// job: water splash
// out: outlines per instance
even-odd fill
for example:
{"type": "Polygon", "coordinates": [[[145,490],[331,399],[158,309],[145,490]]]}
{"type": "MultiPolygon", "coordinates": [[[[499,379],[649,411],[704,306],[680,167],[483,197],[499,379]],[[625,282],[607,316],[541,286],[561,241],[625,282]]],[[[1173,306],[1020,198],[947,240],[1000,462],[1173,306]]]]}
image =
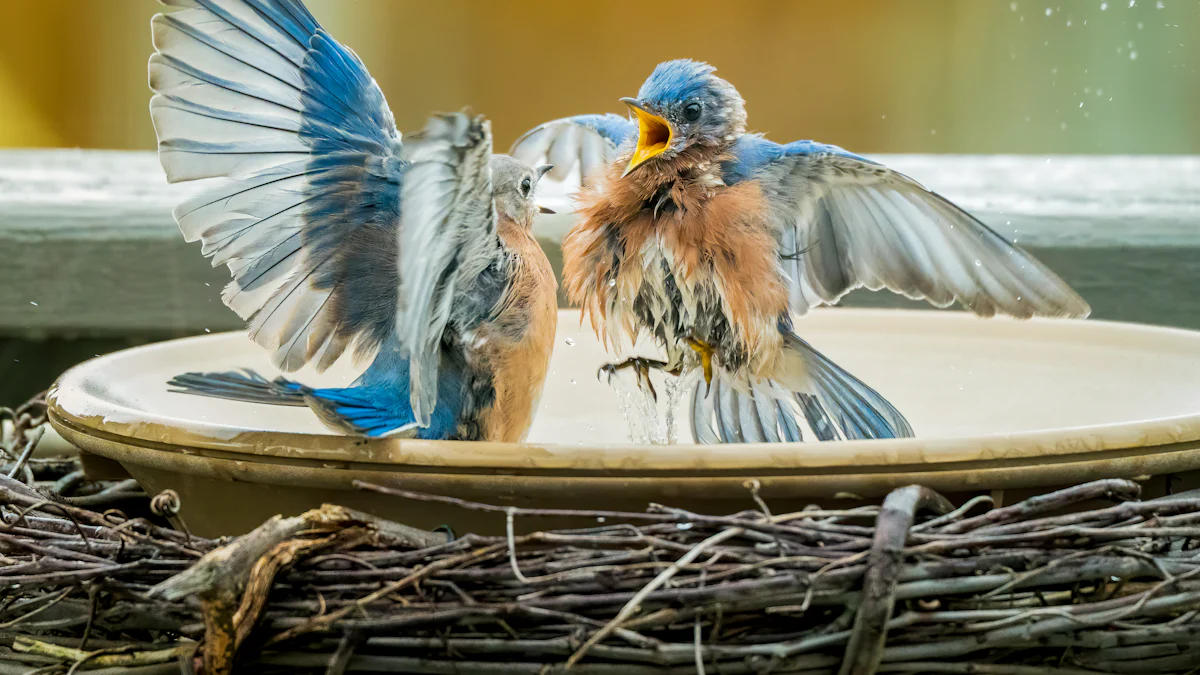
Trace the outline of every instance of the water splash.
{"type": "Polygon", "coordinates": [[[701,370],[693,369],[679,377],[673,377],[669,379],[666,385],[664,420],[667,443],[672,444],[678,443],[678,422],[676,415],[679,410],[679,406],[685,395],[689,394],[694,386],[700,379],[701,370]]]}
{"type": "Polygon", "coordinates": [[[633,378],[623,374],[619,374],[612,379],[612,386],[618,397],[618,405],[623,418],[628,425],[630,441],[634,443],[655,443],[658,436],[657,411],[651,394],[638,386],[633,378]]]}
{"type": "Polygon", "coordinates": [[[694,370],[680,377],[653,375],[660,400],[656,403],[650,393],[637,386],[635,375],[618,374],[612,381],[612,386],[617,395],[619,409],[628,426],[630,442],[644,444],[674,444],[679,442],[678,417],[677,413],[681,402],[699,379],[699,370],[694,370]]]}

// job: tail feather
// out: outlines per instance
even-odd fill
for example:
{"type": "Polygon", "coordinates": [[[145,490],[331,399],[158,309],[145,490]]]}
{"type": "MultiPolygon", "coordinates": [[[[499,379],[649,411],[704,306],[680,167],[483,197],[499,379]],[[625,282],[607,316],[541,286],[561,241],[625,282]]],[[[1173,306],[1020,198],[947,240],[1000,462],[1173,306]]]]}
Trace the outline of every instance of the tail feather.
{"type": "Polygon", "coordinates": [[[192,372],[177,376],[169,381],[168,385],[173,393],[183,393],[242,402],[303,407],[308,405],[306,401],[306,387],[281,377],[274,380],[268,380],[252,370],[206,373],[192,372]]]}
{"type": "Polygon", "coordinates": [[[733,443],[796,442],[803,440],[803,433],[796,419],[796,412],[785,403],[791,395],[773,382],[761,382],[751,386],[736,381],[734,376],[724,371],[716,371],[710,388],[700,382],[693,390],[691,424],[694,441],[703,444],[733,443]]]}
{"type": "Polygon", "coordinates": [[[784,331],[785,347],[801,357],[794,362],[804,377],[790,377],[793,387],[799,379],[807,382],[806,391],[793,392],[773,381],[737,382],[732,374],[722,371],[716,372],[710,389],[700,382],[693,391],[691,424],[694,440],[698,443],[724,443],[797,442],[803,440],[802,421],[818,440],[899,438],[913,436],[913,430],[902,414],[880,394],[837,365],[790,331],[784,331]]]}
{"type": "Polygon", "coordinates": [[[873,439],[911,437],[914,431],[902,414],[879,393],[834,363],[794,333],[784,331],[785,346],[799,353],[806,363],[809,377],[819,402],[837,423],[843,437],[847,439],[873,439]]]}
{"type": "Polygon", "coordinates": [[[835,424],[814,394],[796,394],[796,399],[810,427],[820,441],[835,440],[838,434],[835,424]]]}

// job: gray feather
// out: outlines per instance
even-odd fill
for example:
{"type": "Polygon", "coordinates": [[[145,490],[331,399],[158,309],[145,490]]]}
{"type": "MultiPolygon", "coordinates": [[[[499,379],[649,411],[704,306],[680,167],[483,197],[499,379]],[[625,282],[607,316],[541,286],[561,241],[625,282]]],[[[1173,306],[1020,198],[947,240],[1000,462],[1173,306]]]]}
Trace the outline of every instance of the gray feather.
{"type": "Polygon", "coordinates": [[[472,118],[462,113],[431,117],[421,135],[411,138],[406,148],[409,165],[402,194],[403,210],[399,232],[399,270],[401,279],[396,327],[400,342],[412,359],[411,403],[418,422],[427,425],[436,400],[440,341],[452,319],[457,297],[469,295],[480,274],[504,253],[497,236],[490,163],[492,148],[490,124],[481,117],[472,118]]]}
{"type": "Polygon", "coordinates": [[[1091,312],[1086,302],[1053,272],[964,211],[900,173],[850,155],[834,152],[786,153],[756,170],[756,176],[773,206],[775,233],[780,245],[782,270],[789,280],[792,312],[802,314],[818,304],[834,304],[853,288],[887,289],[914,299],[925,299],[941,307],[957,301],[979,315],[1085,317],[1091,312]]]}

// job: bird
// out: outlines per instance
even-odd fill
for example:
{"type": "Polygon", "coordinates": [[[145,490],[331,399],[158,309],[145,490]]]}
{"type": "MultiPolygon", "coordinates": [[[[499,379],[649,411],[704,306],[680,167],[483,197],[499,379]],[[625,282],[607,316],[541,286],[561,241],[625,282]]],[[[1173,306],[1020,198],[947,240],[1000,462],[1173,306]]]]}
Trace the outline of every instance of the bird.
{"type": "Polygon", "coordinates": [[[164,0],[179,10],[157,15],[152,22],[155,51],[149,60],[150,110],[158,140],[158,155],[169,182],[203,181],[204,189],[173,210],[186,241],[198,241],[214,266],[226,265],[232,277],[221,300],[248,323],[249,335],[284,373],[309,365],[322,372],[350,351],[364,370],[348,387],[317,388],[283,377],[268,379],[251,370],[182,374],[169,381],[169,391],[258,403],[309,407],[329,429],[356,436],[518,442],[527,436],[547,373],[557,320],[557,284],[552,268],[532,232],[537,187],[550,166],[532,167],[510,156],[493,153],[490,121],[466,111],[431,116],[422,131],[403,139],[381,91],[355,53],[332,38],[298,0],[164,0]]]}
{"type": "Polygon", "coordinates": [[[658,64],[634,97],[620,99],[628,108],[628,117],[611,113],[579,115],[545,122],[519,137],[509,152],[520,159],[554,158],[546,185],[574,195],[577,221],[563,239],[563,288],[607,345],[649,336],[664,352],[666,361],[636,357],[601,368],[601,374],[632,367],[644,383],[652,367],[677,375],[703,371],[691,397],[691,431],[697,443],[801,441],[807,428],[819,441],[913,437],[912,425],[888,399],[832,361],[797,334],[799,318],[816,306],[834,304],[852,289],[888,290],[944,308],[956,302],[978,315],[1087,317],[1090,306],[1051,270],[956,205],[906,175],[839,147],[810,140],[780,144],[747,130],[746,103],[735,87],[706,62],[679,58],[658,64]]]}

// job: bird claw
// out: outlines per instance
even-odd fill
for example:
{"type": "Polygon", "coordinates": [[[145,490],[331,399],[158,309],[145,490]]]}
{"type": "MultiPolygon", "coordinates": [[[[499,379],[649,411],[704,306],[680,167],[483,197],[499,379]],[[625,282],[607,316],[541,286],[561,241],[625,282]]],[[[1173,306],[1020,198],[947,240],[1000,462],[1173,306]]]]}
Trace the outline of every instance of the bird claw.
{"type": "Polygon", "coordinates": [[[658,402],[657,393],[649,375],[651,367],[672,374],[678,375],[678,369],[668,371],[666,362],[638,357],[632,357],[622,362],[606,364],[600,367],[597,374],[598,380],[607,375],[607,381],[610,385],[613,378],[618,371],[629,368],[634,370],[638,387],[647,390],[652,396],[654,401],[658,402]]]}

